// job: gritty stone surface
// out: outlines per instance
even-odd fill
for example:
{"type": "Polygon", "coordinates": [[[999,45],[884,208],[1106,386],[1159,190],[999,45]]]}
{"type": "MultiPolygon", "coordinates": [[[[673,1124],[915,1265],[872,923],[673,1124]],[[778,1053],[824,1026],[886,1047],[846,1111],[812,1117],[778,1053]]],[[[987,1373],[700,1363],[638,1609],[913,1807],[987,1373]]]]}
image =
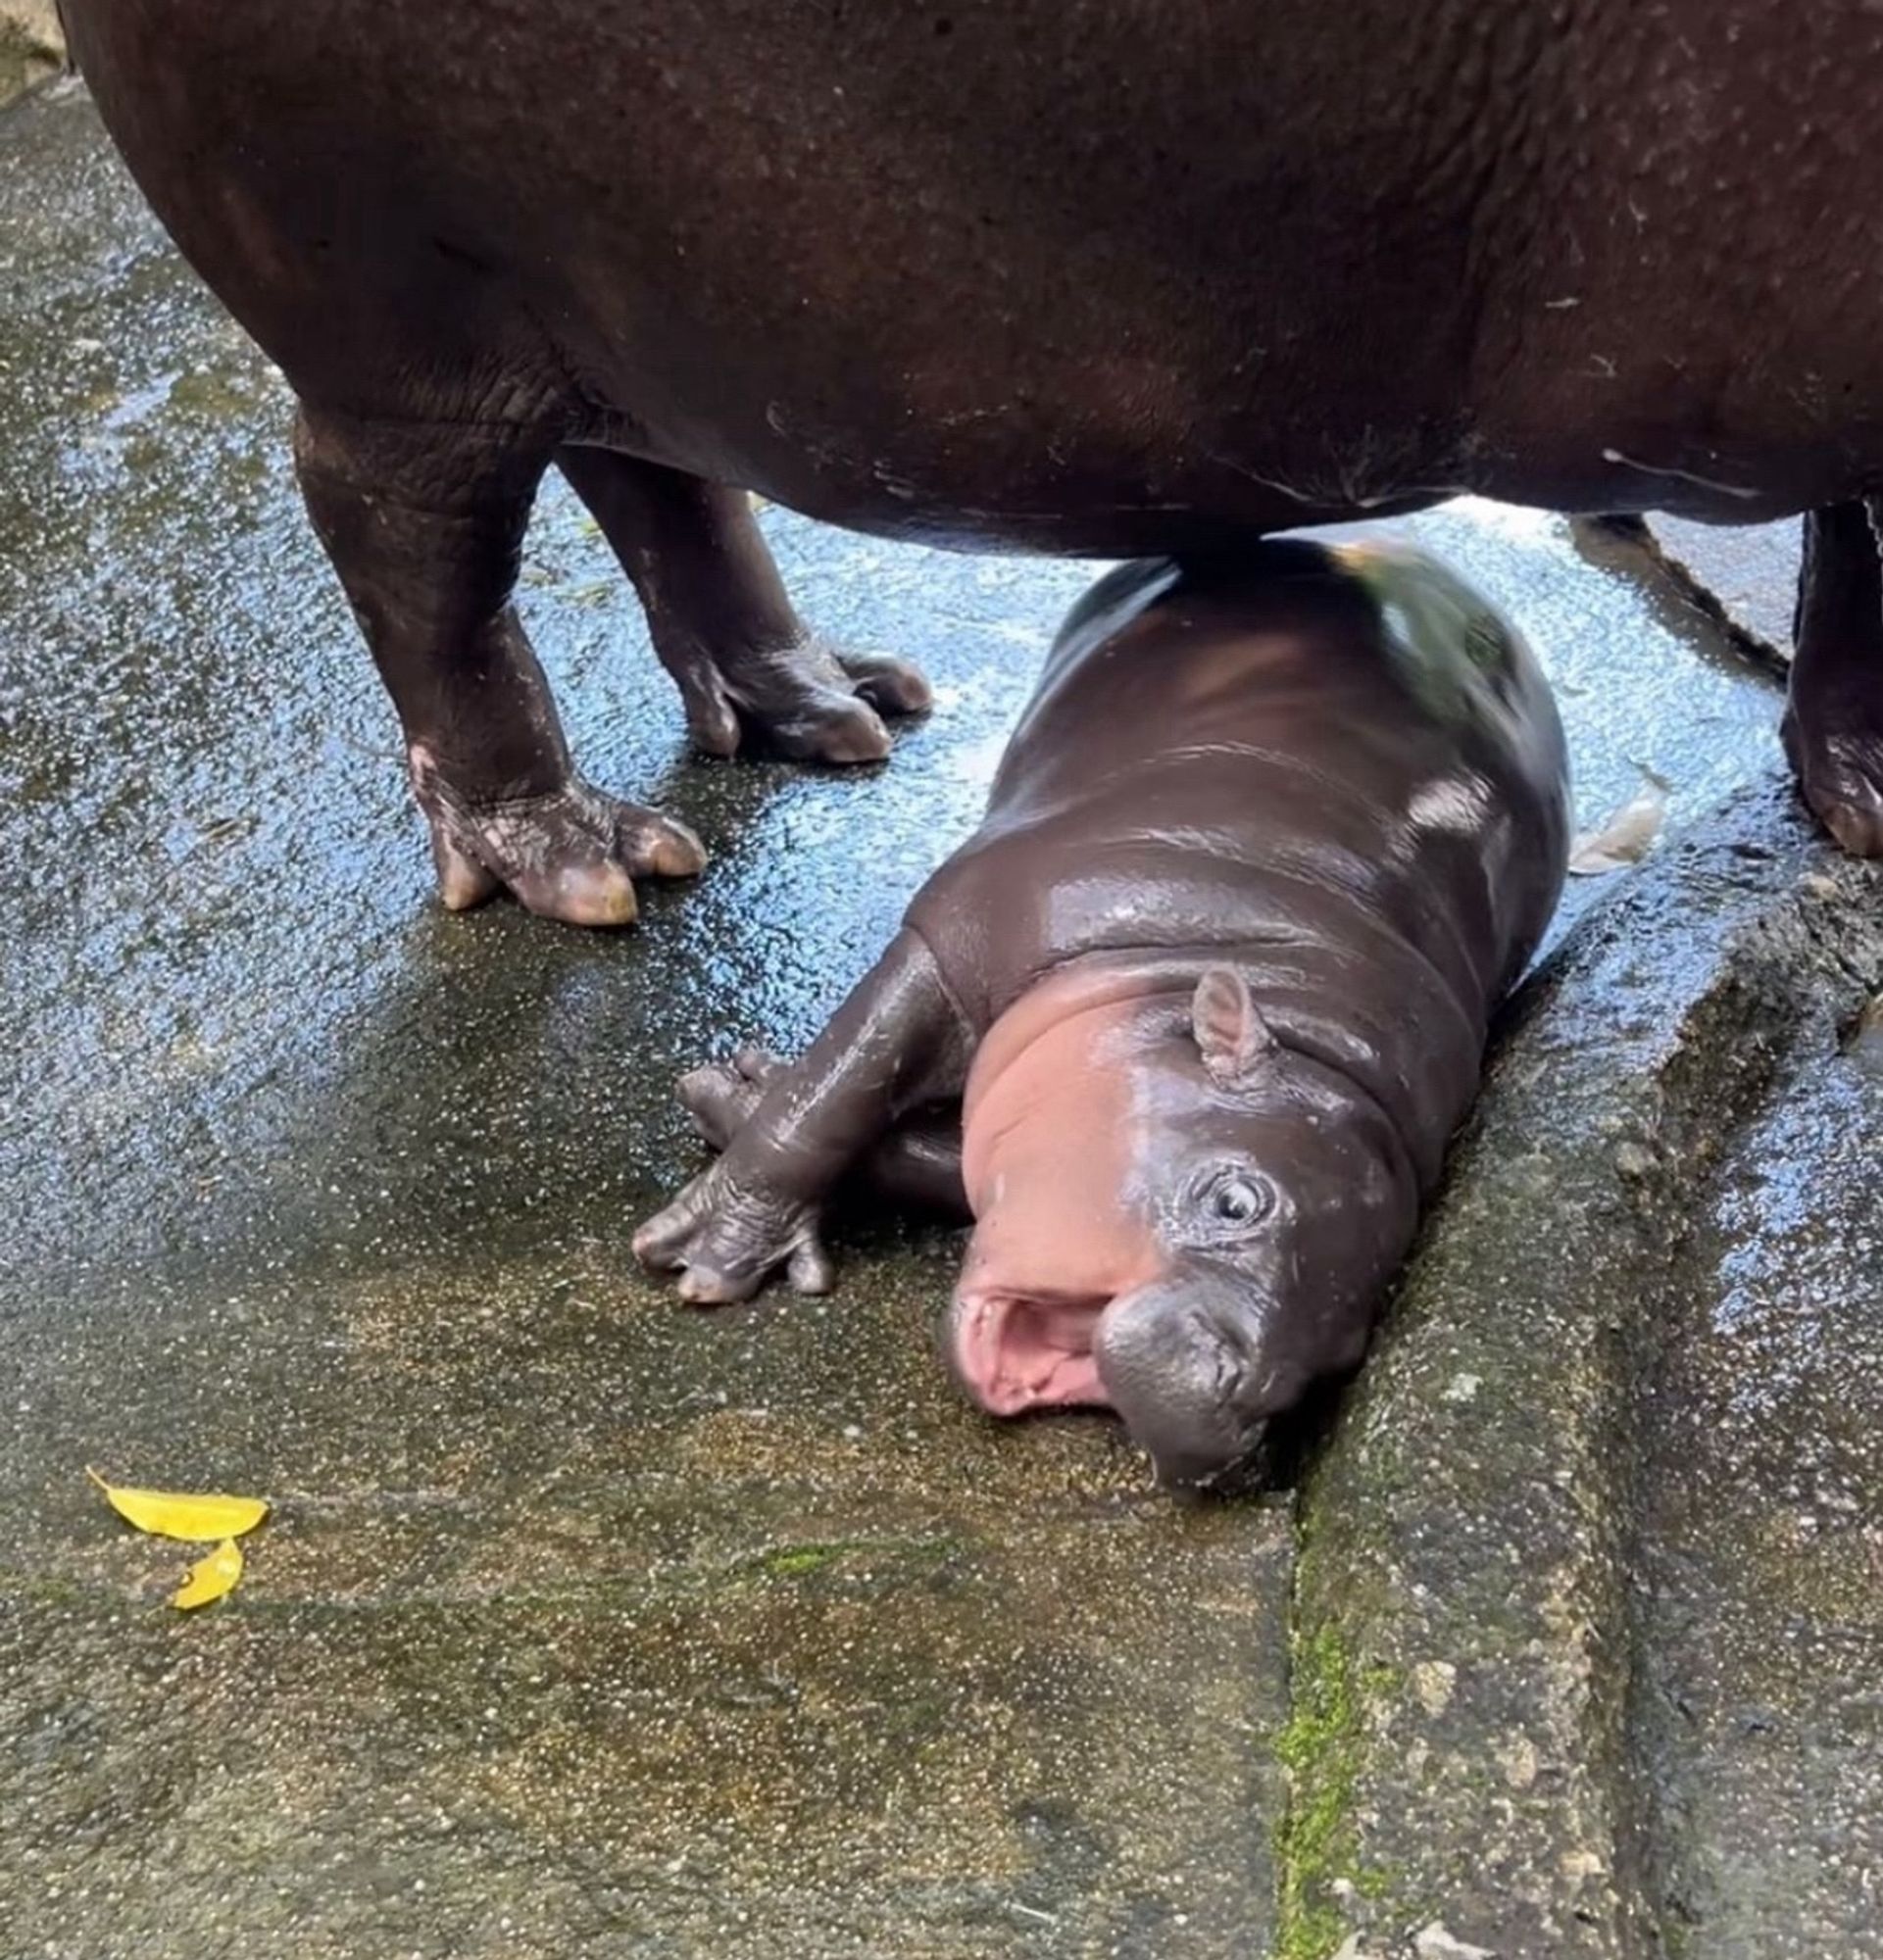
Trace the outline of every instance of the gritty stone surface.
{"type": "MultiPolygon", "coordinates": [[[[1569,945],[1525,1003],[1385,1348],[1310,1480],[1299,1545],[1287,1497],[1179,1509],[1102,1421],[992,1427],[958,1402],[930,1348],[957,1243],[860,1220],[836,1297],[693,1315],[633,1273],[628,1231],[699,1159],[667,1089],[676,1071],[745,1037],[798,1046],[885,939],[911,890],[970,822],[1054,625],[1090,567],[963,559],[846,537],[767,513],[787,579],[824,631],[923,661],[939,707],[878,772],[696,766],[626,589],[574,504],[552,488],[530,538],[522,601],[588,772],[693,824],[715,856],[696,886],[653,892],[631,936],[554,930],[503,905],[458,919],[437,909],[389,713],[290,488],[284,389],[162,242],[73,84],[52,84],[0,116],[0,1324],[9,1422],[0,1437],[0,1960],[601,1956],[1398,1955],[1440,1939],[1523,1959],[1693,1914],[1692,1954],[1759,1950],[1750,1856],[1778,1861],[1812,1810],[1825,1873],[1777,1896],[1858,1951],[1866,1611],[1849,1562],[1874,1510],[1860,1401],[1825,1417],[1835,1370],[1873,1366],[1837,1320],[1874,1245],[1827,1104],[1787,1126],[1770,1085],[1815,1083],[1813,1034],[1867,968],[1840,921],[1874,886],[1808,842],[1771,789],[1775,696],[1628,547],[1534,514],[1461,505],[1410,524],[1513,611],[1552,670],[1569,726],[1585,828],[1657,771],[1672,783],[1667,841],[1639,874],[1578,883],[1558,928],[1569,945]],[[125,1481],[267,1492],[276,1502],[234,1597],[188,1620],[162,1605],[180,1552],[120,1527],[82,1478],[87,1461],[125,1481]],[[1684,1441],[1719,1497],[1690,1508],[1645,1446],[1644,1396],[1677,1395],[1743,1425],[1684,1441]],[[1748,1289],[1736,1339],[1789,1370],[1774,1413],[1737,1409],[1706,1305],[1728,1265],[1748,1289]],[[1742,1162],[1749,1192],[1786,1150],[1834,1170],[1809,1205],[1758,1229],[1701,1166],[1742,1162]],[[1827,1419],[1826,1444],[1767,1490],[1729,1492],[1729,1457],[1784,1468],[1784,1425],[1827,1419]],[[1809,1240],[1812,1342],[1787,1346],[1782,1268],[1809,1240]],[[1748,962],[1719,953],[1795,904],[1821,923],[1748,962]],[[1759,1570],[1754,1642],[1715,1641],[1759,1570]],[[1766,1649],[1795,1619],[1810,1631],[1782,1673],[1766,1649]]],[[[1866,1084],[1883,1077],[1860,1011],[1836,1051],[1866,1084]]]]}
{"type": "Polygon", "coordinates": [[[65,38],[53,0],[0,0],[0,106],[25,90],[60,73],[65,64],[65,38]]]}
{"type": "Polygon", "coordinates": [[[36,42],[54,52],[63,53],[66,40],[55,0],[0,0],[0,24],[14,25],[36,42]]]}
{"type": "Polygon", "coordinates": [[[1670,1289],[1671,1319],[1660,1367],[1645,1389],[1638,1605],[1641,1621],[1635,1731],[1649,1801],[1655,1899],[1673,1948],[1739,1960],[1788,1952],[1883,1954],[1883,1081],[1857,1049],[1850,1015],[1883,980],[1883,887],[1870,883],[1866,921],[1828,922],[1808,894],[1799,918],[1842,970],[1786,1054],[1757,1111],[1736,1133],[1708,1182],[1670,1289]]]}
{"type": "Polygon", "coordinates": [[[46,48],[14,24],[0,18],[0,106],[25,91],[58,74],[61,63],[46,48]]]}

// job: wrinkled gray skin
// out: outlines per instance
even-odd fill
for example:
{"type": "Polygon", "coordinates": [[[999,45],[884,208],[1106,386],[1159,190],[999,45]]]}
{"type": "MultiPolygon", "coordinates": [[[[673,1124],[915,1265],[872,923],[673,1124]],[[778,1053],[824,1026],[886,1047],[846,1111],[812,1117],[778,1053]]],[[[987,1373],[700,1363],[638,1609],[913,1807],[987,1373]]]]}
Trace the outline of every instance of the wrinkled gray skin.
{"type": "Polygon", "coordinates": [[[1810,805],[1851,851],[1883,852],[1883,598],[1866,500],[1883,487],[1883,150],[1871,139],[1883,68],[1883,12],[1870,0],[63,0],[74,52],[132,171],[187,256],[286,374],[301,402],[295,453],[309,505],[399,712],[447,904],[469,906],[503,888],[544,914],[597,924],[632,917],[636,875],[686,875],[704,855],[683,825],[584,783],[511,599],[530,501],[552,466],[586,500],[637,588],[702,751],[763,745],[832,762],[884,755],[884,720],[929,699],[912,668],[824,647],[792,611],[741,491],[844,524],[971,547],[1122,557],[1217,551],[1264,533],[1426,505],[1461,490],[1571,512],[1667,511],[1731,523],[1814,512],[1785,739],[1810,805]]]}
{"type": "Polygon", "coordinates": [[[720,1156],[636,1237],[636,1252],[701,1303],[747,1297],[779,1267],[808,1292],[831,1283],[819,1217],[839,1182],[855,1173],[975,1217],[946,1344],[964,1385],[992,1413],[1077,1404],[1115,1407],[1171,1486],[1207,1485],[1243,1461],[1313,1380],[1354,1366],[1478,1079],[1491,1011],[1525,964],[1560,895],[1567,837],[1566,764],[1554,704],[1529,653],[1489,604],[1432,562],[1404,549],[1271,543],[1204,563],[1133,563],[1102,580],[1070,614],[996,777],[983,824],[917,894],[893,944],[796,1065],[753,1052],[686,1078],[681,1093],[720,1156]]]}

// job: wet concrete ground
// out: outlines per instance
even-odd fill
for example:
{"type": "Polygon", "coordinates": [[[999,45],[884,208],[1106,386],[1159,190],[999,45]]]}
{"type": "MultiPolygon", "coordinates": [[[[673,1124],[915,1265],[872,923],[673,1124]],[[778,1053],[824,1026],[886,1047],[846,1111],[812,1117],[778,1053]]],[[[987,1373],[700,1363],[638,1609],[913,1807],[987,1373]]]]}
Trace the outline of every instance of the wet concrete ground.
{"type": "Polygon", "coordinates": [[[780,1954],[1222,1950],[1265,1917],[1286,1569],[1283,1510],[1173,1516],[1100,1425],[1003,1435],[960,1406],[927,1347],[951,1248],[880,1237],[836,1301],[698,1316],[636,1277],[627,1232],[696,1161],[667,1091],[674,1072],[737,1033],[796,1043],[871,956],[943,839],[963,826],[1074,571],[951,563],[939,593],[924,561],[806,534],[789,541],[805,599],[855,640],[901,638],[933,663],[944,709],[878,782],[686,764],[676,707],[618,578],[566,497],[545,508],[523,595],[587,765],[604,782],[658,788],[717,853],[698,890],[657,898],[631,938],[549,929],[507,907],[454,920],[436,910],[386,711],[287,482],[282,392],[161,243],[73,95],[27,103],[0,123],[0,367],[12,410],[0,483],[6,861],[4,1333],[11,1412],[0,1480],[10,1529],[0,1607],[1,1950],[25,1955],[780,1954]],[[81,1478],[88,1461],[126,1481],[267,1491],[277,1504],[234,1601],[185,1625],[160,1602],[177,1558],[120,1530],[81,1478]]]}
{"type": "MultiPolygon", "coordinates": [[[[654,895],[634,935],[603,938],[540,925],[508,906],[443,916],[400,778],[395,726],[288,481],[285,392],[167,247],[106,149],[81,92],[61,86],[0,113],[0,827],[10,876],[0,897],[0,1328],[13,1419],[0,1449],[0,1881],[2,1956],[752,1954],[1308,1954],[1333,1951],[1299,1824],[1317,1759],[1289,1627],[1299,1530],[1291,1496],[1183,1511],[1157,1497],[1119,1436],[1083,1418],[997,1430],[958,1403],[928,1346],[955,1243],[869,1225],[833,1299],[691,1315],[635,1276],[628,1231],[698,1160],[666,1089],[675,1071],[740,1038],[798,1046],[874,954],[916,884],[967,827],[1051,630],[1089,567],[944,557],[767,517],[800,607],[829,633],[922,660],[939,709],[867,776],[694,764],[627,590],[570,497],[544,498],[522,600],[585,769],[601,784],[664,801],[715,853],[699,884],[654,895]],[[90,1461],[125,1481],[268,1492],[277,1502],[235,1598],[186,1621],[160,1603],[178,1560],[117,1527],[81,1476],[90,1461]]],[[[1633,795],[1645,766],[1671,780],[1670,837],[1695,836],[1776,765],[1775,692],[1639,553],[1538,514],[1461,505],[1412,524],[1513,610],[1558,682],[1588,824],[1633,795]]],[[[1702,1922],[1733,1892],[1736,1838],[1683,1799],[1667,1856],[1702,1922]]],[[[1875,1250],[1855,1194],[1808,1223],[1826,1302],[1875,1250]]],[[[1713,1757],[1686,1737],[1653,1742],[1669,1791],[1712,1788],[1713,1757]]],[[[1741,1596],[1690,1569],[1698,1641],[1741,1596]]],[[[1749,1168],[1821,1143],[1775,1129],[1742,1143],[1749,1168]]],[[[1559,932],[1616,881],[1576,885],[1559,932]]]]}

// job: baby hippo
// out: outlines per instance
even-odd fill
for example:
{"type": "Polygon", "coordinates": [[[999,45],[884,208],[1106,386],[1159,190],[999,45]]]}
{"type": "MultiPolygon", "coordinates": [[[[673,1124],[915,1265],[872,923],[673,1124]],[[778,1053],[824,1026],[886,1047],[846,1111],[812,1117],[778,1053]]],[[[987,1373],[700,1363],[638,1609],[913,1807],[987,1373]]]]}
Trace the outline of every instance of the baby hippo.
{"type": "Polygon", "coordinates": [[[1530,653],[1489,604],[1436,563],[1406,548],[1281,541],[1208,563],[1137,562],[1110,573],[1072,609],[999,769],[983,824],[918,892],[889,949],[795,1065],[754,1054],[687,1077],[681,1092],[721,1155],[635,1237],[635,1252],[699,1303],[743,1298],[779,1267],[802,1292],[830,1284],[819,1214],[847,1175],[971,1213],[974,1225],[945,1340],[967,1394],[998,1416],[1078,1404],[1115,1409],[1168,1486],[1209,1485],[1242,1462],[1316,1378],[1354,1367],[1477,1085],[1492,1009],[1523,969],[1560,895],[1568,826],[1565,752],[1551,694],[1530,653]]]}

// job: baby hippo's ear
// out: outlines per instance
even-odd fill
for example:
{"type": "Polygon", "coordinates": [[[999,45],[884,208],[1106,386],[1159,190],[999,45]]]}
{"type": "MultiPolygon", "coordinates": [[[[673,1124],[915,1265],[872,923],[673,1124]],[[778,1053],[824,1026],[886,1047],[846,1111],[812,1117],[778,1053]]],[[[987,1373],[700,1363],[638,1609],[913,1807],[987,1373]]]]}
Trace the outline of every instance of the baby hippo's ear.
{"type": "Polygon", "coordinates": [[[1228,1085],[1249,1075],[1276,1047],[1276,1039],[1254,1003],[1244,976],[1234,968],[1224,966],[1208,968],[1198,983],[1191,1006],[1192,1030],[1206,1067],[1214,1079],[1228,1085]]]}

